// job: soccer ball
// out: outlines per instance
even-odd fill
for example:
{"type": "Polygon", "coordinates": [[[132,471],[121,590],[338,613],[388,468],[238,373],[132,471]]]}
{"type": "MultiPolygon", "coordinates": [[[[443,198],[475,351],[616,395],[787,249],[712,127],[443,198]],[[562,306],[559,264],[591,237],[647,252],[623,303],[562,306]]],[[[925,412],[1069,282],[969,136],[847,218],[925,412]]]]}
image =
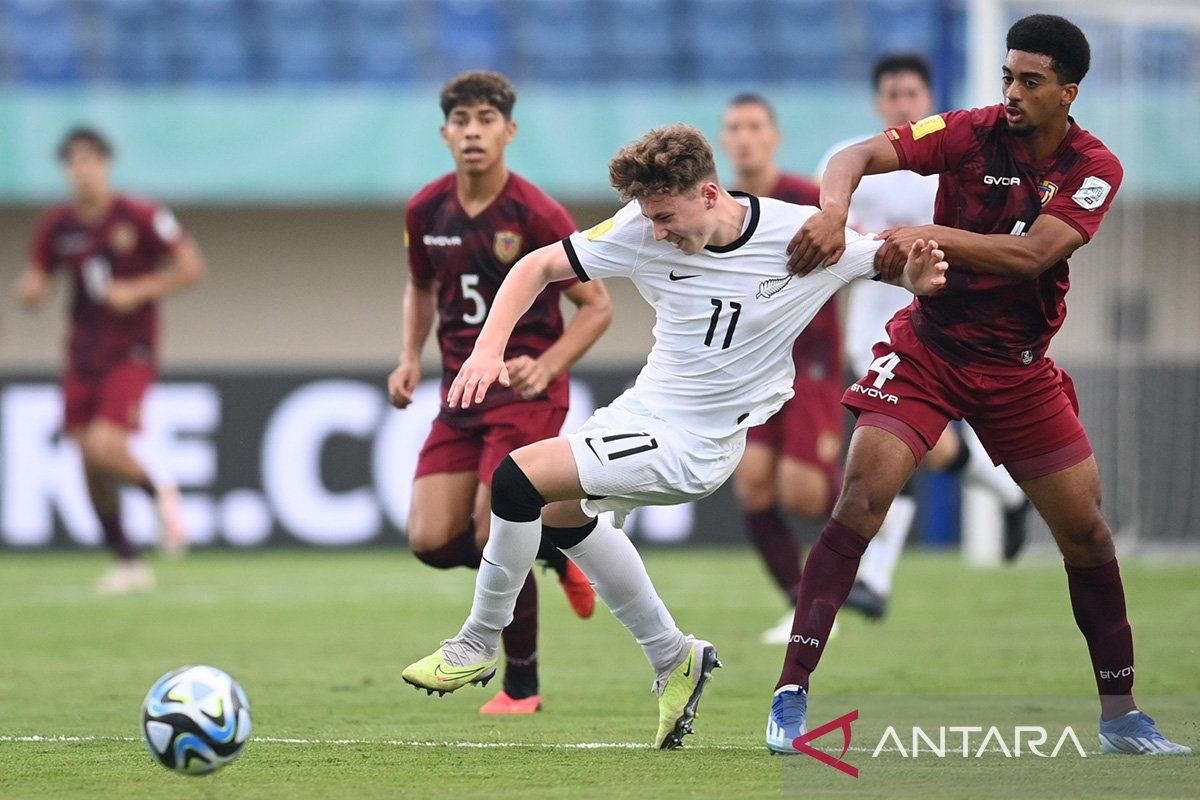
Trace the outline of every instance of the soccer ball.
{"type": "Polygon", "coordinates": [[[148,748],[156,760],[166,768],[185,774],[196,775],[209,773],[239,758],[251,731],[250,706],[245,692],[227,673],[210,666],[187,666],[163,675],[148,692],[142,708],[142,731],[148,748]]]}

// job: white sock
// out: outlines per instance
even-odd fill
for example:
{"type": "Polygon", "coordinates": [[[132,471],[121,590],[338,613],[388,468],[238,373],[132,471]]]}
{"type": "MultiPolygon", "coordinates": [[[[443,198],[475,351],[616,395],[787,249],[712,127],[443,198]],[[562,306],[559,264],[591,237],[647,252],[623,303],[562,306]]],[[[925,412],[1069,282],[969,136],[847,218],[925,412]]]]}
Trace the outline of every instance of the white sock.
{"type": "Polygon", "coordinates": [[[905,495],[899,495],[894,500],[879,531],[869,544],[862,558],[857,578],[874,591],[885,597],[891,596],[893,578],[915,515],[917,504],[913,498],[905,495]]]}
{"type": "Polygon", "coordinates": [[[959,428],[961,442],[968,448],[970,456],[962,472],[963,479],[981,486],[994,494],[1005,509],[1012,509],[1022,504],[1025,500],[1025,495],[1004,467],[993,464],[991,459],[975,432],[968,425],[959,428]]]}
{"type": "Polygon", "coordinates": [[[484,548],[476,582],[474,599],[470,614],[460,633],[484,650],[488,657],[494,657],[499,648],[501,632],[512,620],[516,599],[535,560],[540,541],[542,524],[540,518],[526,522],[514,522],[500,518],[492,513],[489,539],[484,548]]]}
{"type": "Polygon", "coordinates": [[[564,553],[578,565],[591,580],[599,597],[634,636],[657,674],[676,665],[688,643],[656,592],[638,552],[625,534],[614,528],[607,513],[597,519],[597,527],[577,546],[565,549],[564,553]]]}

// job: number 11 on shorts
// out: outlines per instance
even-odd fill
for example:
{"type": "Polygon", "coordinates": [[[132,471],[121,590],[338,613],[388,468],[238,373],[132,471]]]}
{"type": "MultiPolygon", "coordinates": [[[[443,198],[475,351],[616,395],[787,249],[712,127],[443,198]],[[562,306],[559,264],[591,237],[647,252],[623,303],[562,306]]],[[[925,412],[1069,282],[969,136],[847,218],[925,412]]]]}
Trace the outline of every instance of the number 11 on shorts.
{"type": "Polygon", "coordinates": [[[868,372],[875,372],[878,376],[873,383],[874,388],[878,389],[882,389],[886,381],[895,377],[895,369],[901,360],[899,356],[894,353],[889,353],[875,359],[868,368],[868,372]]]}

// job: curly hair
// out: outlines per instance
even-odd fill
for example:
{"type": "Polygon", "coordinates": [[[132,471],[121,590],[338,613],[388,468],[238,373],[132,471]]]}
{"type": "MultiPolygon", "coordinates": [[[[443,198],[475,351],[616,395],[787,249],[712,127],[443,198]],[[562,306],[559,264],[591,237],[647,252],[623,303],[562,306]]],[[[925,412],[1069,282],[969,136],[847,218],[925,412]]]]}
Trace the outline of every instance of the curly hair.
{"type": "Polygon", "coordinates": [[[1084,33],[1075,25],[1061,16],[1045,14],[1034,14],[1018,20],[1008,31],[1006,41],[1007,49],[1034,53],[1048,56],[1052,61],[1052,67],[1063,84],[1080,83],[1090,68],[1090,46],[1084,33]]]}
{"type": "Polygon", "coordinates": [[[689,125],[679,123],[674,125],[653,129],[638,140],[622,148],[609,164],[610,182],[625,202],[659,194],[689,193],[705,182],[718,180],[715,159],[711,145],[699,130],[689,125]]]}
{"type": "Polygon", "coordinates": [[[517,97],[516,91],[509,80],[498,72],[478,70],[465,72],[455,77],[443,87],[440,97],[440,107],[447,119],[454,108],[483,104],[490,105],[498,109],[506,120],[511,119],[512,113],[517,97]]]}

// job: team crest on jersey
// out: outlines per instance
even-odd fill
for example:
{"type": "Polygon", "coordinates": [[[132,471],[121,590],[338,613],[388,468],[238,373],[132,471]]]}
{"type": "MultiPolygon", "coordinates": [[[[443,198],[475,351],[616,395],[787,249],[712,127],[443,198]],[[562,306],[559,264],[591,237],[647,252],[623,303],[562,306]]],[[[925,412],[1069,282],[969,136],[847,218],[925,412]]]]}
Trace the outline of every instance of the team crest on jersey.
{"type": "Polygon", "coordinates": [[[132,223],[125,221],[120,221],[113,226],[109,236],[109,243],[117,254],[123,256],[129,254],[136,247],[138,238],[136,228],[132,223]]]}
{"type": "Polygon", "coordinates": [[[1045,206],[1056,196],[1059,187],[1054,183],[1045,179],[1039,184],[1038,188],[1041,206],[1045,206]]]}
{"type": "Polygon", "coordinates": [[[494,253],[501,262],[508,264],[515,260],[520,251],[523,239],[519,233],[507,230],[496,232],[494,242],[494,253]]]}
{"type": "Polygon", "coordinates": [[[787,286],[793,276],[790,274],[784,277],[764,280],[760,284],[755,298],[762,299],[769,299],[787,286]]]}

